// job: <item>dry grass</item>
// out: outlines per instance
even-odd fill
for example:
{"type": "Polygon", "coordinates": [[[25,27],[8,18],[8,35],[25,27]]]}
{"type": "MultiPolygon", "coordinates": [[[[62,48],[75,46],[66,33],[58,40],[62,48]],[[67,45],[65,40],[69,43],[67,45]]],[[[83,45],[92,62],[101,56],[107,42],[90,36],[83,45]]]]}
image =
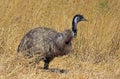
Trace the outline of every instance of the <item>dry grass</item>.
{"type": "Polygon", "coordinates": [[[120,79],[120,0],[66,0],[0,0],[0,79],[120,79]],[[78,35],[76,39],[74,41],[74,51],[70,54],[66,56],[57,58],[53,60],[50,65],[51,70],[46,71],[40,68],[44,65],[41,61],[40,63],[40,67],[38,67],[34,69],[29,67],[30,66],[26,67],[27,61],[26,59],[25,59],[21,56],[16,55],[16,51],[17,47],[20,42],[21,39],[26,32],[31,29],[40,26],[44,26],[52,28],[59,31],[63,31],[65,29],[70,28],[72,19],[75,14],[78,14],[76,13],[81,13],[90,21],[86,22],[79,23],[78,28],[78,35]]]}

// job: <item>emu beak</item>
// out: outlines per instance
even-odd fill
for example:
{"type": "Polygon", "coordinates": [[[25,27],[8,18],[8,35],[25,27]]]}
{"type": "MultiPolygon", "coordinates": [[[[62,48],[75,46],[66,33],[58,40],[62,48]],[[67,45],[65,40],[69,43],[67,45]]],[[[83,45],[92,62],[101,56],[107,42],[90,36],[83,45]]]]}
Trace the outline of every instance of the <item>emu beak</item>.
{"type": "Polygon", "coordinates": [[[89,21],[87,19],[83,18],[82,21],[89,21]]]}

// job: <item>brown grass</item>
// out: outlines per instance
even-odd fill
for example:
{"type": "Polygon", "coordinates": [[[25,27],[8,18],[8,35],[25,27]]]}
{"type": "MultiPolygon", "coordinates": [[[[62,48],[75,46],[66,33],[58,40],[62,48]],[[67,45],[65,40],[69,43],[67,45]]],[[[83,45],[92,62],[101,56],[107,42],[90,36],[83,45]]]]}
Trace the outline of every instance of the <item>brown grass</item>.
{"type": "Polygon", "coordinates": [[[65,0],[1,0],[0,3],[0,79],[120,79],[120,0],[65,0]],[[71,22],[74,15],[79,13],[82,14],[88,19],[88,22],[83,22],[79,23],[78,28],[78,34],[77,38],[73,41],[74,45],[74,51],[70,54],[66,56],[57,58],[52,61],[50,65],[51,70],[46,71],[40,68],[44,65],[41,61],[38,67],[34,69],[27,66],[26,68],[27,60],[25,59],[21,56],[16,55],[16,50],[19,43],[24,34],[29,30],[36,27],[40,26],[52,28],[59,31],[63,31],[64,29],[71,28],[71,22]]]}

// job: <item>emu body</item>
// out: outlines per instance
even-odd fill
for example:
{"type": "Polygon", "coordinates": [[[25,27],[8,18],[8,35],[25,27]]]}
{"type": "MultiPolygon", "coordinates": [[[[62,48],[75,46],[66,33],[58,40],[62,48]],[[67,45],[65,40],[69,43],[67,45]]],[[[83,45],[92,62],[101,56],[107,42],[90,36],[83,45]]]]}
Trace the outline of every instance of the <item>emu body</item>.
{"type": "Polygon", "coordinates": [[[27,33],[26,34],[22,39],[18,47],[17,53],[18,52],[20,52],[24,54],[25,56],[32,57],[34,56],[35,58],[34,62],[33,62],[35,65],[39,63],[40,60],[44,61],[44,69],[48,69],[50,61],[54,59],[55,57],[62,56],[67,54],[71,51],[72,47],[72,42],[73,38],[77,35],[77,23],[80,21],[85,21],[85,18],[81,15],[75,15],[73,19],[72,26],[72,28],[64,31],[65,32],[61,32],[61,33],[49,28],[41,27],[35,28],[31,30],[27,33]]]}

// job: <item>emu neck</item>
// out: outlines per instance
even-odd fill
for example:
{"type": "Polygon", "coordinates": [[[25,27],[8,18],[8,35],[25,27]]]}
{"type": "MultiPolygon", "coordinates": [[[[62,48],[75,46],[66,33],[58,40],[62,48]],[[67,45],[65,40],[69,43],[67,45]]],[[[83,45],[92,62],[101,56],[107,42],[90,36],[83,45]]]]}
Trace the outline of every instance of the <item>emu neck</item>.
{"type": "Polygon", "coordinates": [[[74,34],[74,36],[77,36],[77,23],[76,21],[75,23],[73,19],[72,26],[72,30],[74,34]]]}

